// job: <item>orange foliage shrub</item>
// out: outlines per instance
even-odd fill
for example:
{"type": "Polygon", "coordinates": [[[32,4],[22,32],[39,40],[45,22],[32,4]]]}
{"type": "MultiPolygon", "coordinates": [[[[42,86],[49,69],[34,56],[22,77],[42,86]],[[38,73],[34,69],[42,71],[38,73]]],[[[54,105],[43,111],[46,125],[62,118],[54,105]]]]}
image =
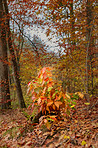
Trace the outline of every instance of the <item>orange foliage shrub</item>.
{"type": "Polygon", "coordinates": [[[64,94],[62,90],[62,87],[55,85],[56,84],[52,77],[52,71],[51,73],[52,68],[48,67],[46,67],[42,68],[42,69],[38,75],[38,78],[36,80],[32,80],[32,81],[28,83],[28,93],[31,92],[32,96],[32,103],[29,107],[29,108],[31,107],[33,111],[36,107],[37,111],[37,113],[43,112],[42,113],[42,115],[47,115],[47,113],[51,115],[51,113],[54,113],[56,115],[60,115],[60,112],[61,108],[64,108],[65,113],[69,108],[73,108],[74,107],[73,103],[74,104],[73,100],[71,98],[68,94],[64,94]]]}

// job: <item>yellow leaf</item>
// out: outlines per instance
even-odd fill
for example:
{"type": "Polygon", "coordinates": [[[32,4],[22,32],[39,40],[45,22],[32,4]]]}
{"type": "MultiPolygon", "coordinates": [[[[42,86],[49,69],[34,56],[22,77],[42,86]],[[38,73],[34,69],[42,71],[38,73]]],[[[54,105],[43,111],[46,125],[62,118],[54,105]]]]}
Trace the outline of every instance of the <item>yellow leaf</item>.
{"type": "Polygon", "coordinates": [[[76,105],[72,105],[71,108],[72,108],[76,105]]]}
{"type": "Polygon", "coordinates": [[[84,140],[83,140],[81,144],[82,146],[87,144],[86,143],[84,140]]]}
{"type": "Polygon", "coordinates": [[[65,139],[70,139],[70,137],[65,135],[64,138],[65,139]]]}
{"type": "Polygon", "coordinates": [[[90,104],[89,102],[87,102],[83,104],[87,105],[91,105],[90,104]]]}
{"type": "Polygon", "coordinates": [[[79,123],[77,122],[79,121],[75,120],[74,119],[75,123],[79,123]]]}

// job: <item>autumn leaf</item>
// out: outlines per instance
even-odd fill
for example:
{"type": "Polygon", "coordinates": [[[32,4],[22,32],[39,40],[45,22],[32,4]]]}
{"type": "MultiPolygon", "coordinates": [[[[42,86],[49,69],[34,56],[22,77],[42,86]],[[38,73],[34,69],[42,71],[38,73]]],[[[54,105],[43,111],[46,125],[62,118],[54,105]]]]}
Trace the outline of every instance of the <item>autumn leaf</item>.
{"type": "Polygon", "coordinates": [[[89,102],[87,102],[83,104],[87,105],[91,105],[90,104],[89,102]]]}
{"type": "Polygon", "coordinates": [[[54,99],[55,97],[58,92],[56,89],[52,96],[54,99]]]}
{"type": "Polygon", "coordinates": [[[47,106],[51,106],[53,104],[53,100],[49,99],[48,100],[47,106]]]}
{"type": "Polygon", "coordinates": [[[70,139],[70,137],[65,135],[64,138],[65,139],[70,139]]]}
{"type": "Polygon", "coordinates": [[[83,140],[81,144],[82,146],[87,144],[86,143],[84,140],[83,140]]]}
{"type": "Polygon", "coordinates": [[[47,29],[46,34],[48,37],[50,34],[51,30],[49,29],[47,29]]]}
{"type": "Polygon", "coordinates": [[[69,93],[68,95],[67,93],[65,94],[68,99],[70,99],[69,93]]]}
{"type": "Polygon", "coordinates": [[[53,87],[48,87],[47,91],[51,92],[49,91],[51,91],[53,87]]]}
{"type": "Polygon", "coordinates": [[[57,101],[53,103],[57,106],[58,109],[62,103],[63,102],[57,101]]]}
{"type": "Polygon", "coordinates": [[[71,108],[74,108],[75,106],[76,105],[72,105],[71,108]]]}
{"type": "Polygon", "coordinates": [[[55,104],[53,104],[53,108],[55,111],[56,107],[55,104]]]}
{"type": "Polygon", "coordinates": [[[75,95],[76,93],[79,97],[79,98],[83,99],[84,98],[84,94],[80,92],[76,92],[75,95]]]}
{"type": "Polygon", "coordinates": [[[39,98],[37,102],[38,102],[39,105],[41,102],[41,98],[39,98]]]}
{"type": "Polygon", "coordinates": [[[50,113],[50,110],[48,106],[46,106],[46,110],[50,113]]]}
{"type": "Polygon", "coordinates": [[[52,121],[57,121],[56,117],[58,116],[54,115],[53,116],[49,116],[51,120],[52,118],[52,121]]]}
{"type": "Polygon", "coordinates": [[[46,126],[50,131],[51,125],[51,124],[47,121],[45,125],[46,125],[46,126]]]}

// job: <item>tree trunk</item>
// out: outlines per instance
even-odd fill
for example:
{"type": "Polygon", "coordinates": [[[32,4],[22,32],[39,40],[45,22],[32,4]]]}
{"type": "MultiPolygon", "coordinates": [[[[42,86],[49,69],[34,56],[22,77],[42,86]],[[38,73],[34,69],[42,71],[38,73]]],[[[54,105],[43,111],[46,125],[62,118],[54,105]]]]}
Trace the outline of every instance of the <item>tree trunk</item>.
{"type": "Polygon", "coordinates": [[[0,85],[1,83],[0,91],[1,107],[3,109],[7,109],[11,107],[10,93],[9,89],[9,85],[8,72],[8,59],[7,48],[6,33],[6,28],[5,30],[6,26],[5,28],[6,23],[5,18],[5,14],[4,5],[2,0],[0,0],[0,85]]]}
{"type": "MultiPolygon", "coordinates": [[[[92,17],[92,2],[91,4],[92,0],[87,0],[86,5],[86,13],[87,21],[86,36],[87,43],[86,58],[86,92],[88,95],[89,91],[89,74],[90,66],[88,60],[93,60],[92,59],[92,56],[90,54],[91,54],[92,46],[92,38],[91,40],[92,34],[92,24],[93,26],[92,22],[93,18],[92,17]],[[89,57],[91,56],[91,58],[89,57]]],[[[92,88],[93,86],[93,75],[92,66],[91,64],[92,78],[92,88]]],[[[93,61],[89,61],[91,62],[93,61]]]]}
{"type": "Polygon", "coordinates": [[[13,65],[15,80],[16,87],[18,99],[19,100],[19,104],[20,108],[25,108],[26,107],[23,96],[21,86],[19,77],[18,68],[15,55],[14,50],[12,45],[11,34],[10,29],[9,18],[8,14],[9,15],[7,2],[8,1],[4,0],[5,9],[7,17],[6,21],[7,25],[7,30],[8,44],[9,49],[11,57],[11,58],[13,65]]]}
{"type": "Polygon", "coordinates": [[[70,6],[70,12],[71,26],[71,35],[72,45],[74,48],[74,50],[76,45],[75,38],[75,26],[74,28],[75,20],[73,8],[73,0],[72,0],[70,6]]]}

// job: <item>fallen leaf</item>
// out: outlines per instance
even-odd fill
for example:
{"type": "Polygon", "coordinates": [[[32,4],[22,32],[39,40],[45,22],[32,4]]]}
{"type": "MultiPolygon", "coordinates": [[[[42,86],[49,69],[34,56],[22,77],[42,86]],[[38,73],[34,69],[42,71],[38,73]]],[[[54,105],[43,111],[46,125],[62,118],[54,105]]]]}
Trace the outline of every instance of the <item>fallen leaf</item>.
{"type": "Polygon", "coordinates": [[[83,140],[81,144],[82,146],[87,144],[86,143],[84,140],[83,140]]]}
{"type": "Polygon", "coordinates": [[[83,104],[87,105],[91,105],[90,104],[89,102],[87,102],[83,104]]]}
{"type": "Polygon", "coordinates": [[[64,138],[65,139],[70,139],[70,137],[65,135],[64,138]]]}

